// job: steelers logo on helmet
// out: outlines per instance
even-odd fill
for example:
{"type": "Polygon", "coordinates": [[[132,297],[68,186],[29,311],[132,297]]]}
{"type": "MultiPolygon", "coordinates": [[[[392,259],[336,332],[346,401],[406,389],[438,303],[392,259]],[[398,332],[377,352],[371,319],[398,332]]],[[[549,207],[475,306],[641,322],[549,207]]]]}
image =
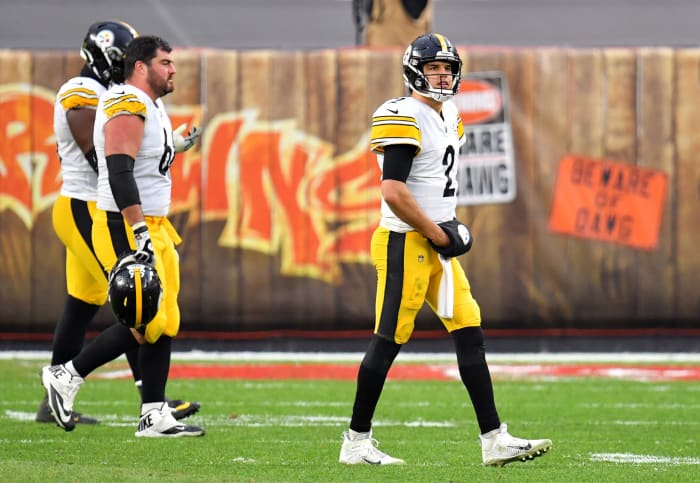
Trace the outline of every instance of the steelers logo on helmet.
{"type": "Polygon", "coordinates": [[[127,46],[139,34],[126,22],[114,20],[114,21],[96,22],[90,26],[84,39],[80,54],[98,79],[107,86],[111,83],[124,83],[124,59],[127,46]]]}
{"type": "Polygon", "coordinates": [[[97,46],[104,50],[114,45],[114,33],[110,30],[102,30],[95,35],[95,42],[97,46]]]}
{"type": "Polygon", "coordinates": [[[146,326],[155,316],[158,311],[162,295],[161,283],[155,268],[151,265],[139,262],[130,254],[120,258],[110,274],[109,279],[108,296],[110,305],[114,314],[120,323],[137,330],[143,332],[146,326]]]}
{"type": "Polygon", "coordinates": [[[417,37],[407,48],[403,57],[403,77],[406,87],[411,91],[415,91],[422,96],[431,98],[439,102],[443,102],[450,99],[458,92],[461,73],[462,63],[457,51],[448,38],[440,34],[432,33],[417,37]],[[436,61],[442,61],[449,64],[452,75],[452,82],[448,88],[432,87],[423,71],[425,64],[436,61]]]}

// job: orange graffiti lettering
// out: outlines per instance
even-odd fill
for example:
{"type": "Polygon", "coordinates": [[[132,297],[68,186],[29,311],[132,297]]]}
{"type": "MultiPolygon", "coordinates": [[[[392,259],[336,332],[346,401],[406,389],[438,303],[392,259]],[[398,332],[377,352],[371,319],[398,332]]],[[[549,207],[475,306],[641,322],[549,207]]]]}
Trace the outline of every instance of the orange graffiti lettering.
{"type": "Polygon", "coordinates": [[[0,211],[9,210],[15,213],[23,222],[30,229],[37,215],[51,205],[55,199],[60,188],[60,164],[57,155],[52,123],[54,94],[41,87],[22,84],[0,85],[0,211]]]}
{"type": "Polygon", "coordinates": [[[202,143],[205,154],[204,158],[207,162],[204,200],[203,207],[206,220],[226,218],[230,206],[237,206],[236,189],[239,180],[236,172],[229,173],[227,167],[235,165],[236,150],[242,129],[255,114],[248,112],[243,113],[230,113],[219,115],[212,119],[204,131],[202,143]]]}
{"type": "Polygon", "coordinates": [[[340,277],[340,262],[367,262],[369,258],[369,241],[378,221],[380,190],[380,174],[375,158],[367,150],[367,139],[362,139],[353,150],[337,157],[332,156],[333,148],[330,144],[296,130],[294,121],[263,122],[254,120],[249,112],[239,116],[224,115],[229,121],[220,118],[214,119],[206,135],[230,141],[234,144],[206,142],[204,156],[219,175],[206,178],[216,186],[207,186],[205,190],[220,193],[221,179],[235,179],[239,182],[229,184],[223,195],[208,201],[207,220],[225,212],[227,224],[219,240],[223,246],[241,247],[269,254],[281,253],[281,272],[286,275],[302,275],[316,277],[329,282],[338,282],[340,277]]]}

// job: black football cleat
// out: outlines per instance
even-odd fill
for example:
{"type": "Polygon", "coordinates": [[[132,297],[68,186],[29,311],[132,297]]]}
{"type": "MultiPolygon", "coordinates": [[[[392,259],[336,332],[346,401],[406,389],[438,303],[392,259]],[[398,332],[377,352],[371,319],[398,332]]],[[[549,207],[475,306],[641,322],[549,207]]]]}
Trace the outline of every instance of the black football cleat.
{"type": "Polygon", "coordinates": [[[173,400],[166,398],[167,403],[171,410],[173,417],[177,420],[181,420],[186,418],[198,412],[200,408],[200,404],[196,402],[192,402],[180,400],[173,400]]]}
{"type": "MultiPolygon", "coordinates": [[[[35,417],[35,421],[41,423],[56,423],[48,405],[48,396],[45,395],[39,407],[35,417]]],[[[96,418],[84,415],[81,413],[73,411],[72,414],[73,422],[76,424],[91,424],[89,425],[99,424],[100,421],[96,418]]]]}

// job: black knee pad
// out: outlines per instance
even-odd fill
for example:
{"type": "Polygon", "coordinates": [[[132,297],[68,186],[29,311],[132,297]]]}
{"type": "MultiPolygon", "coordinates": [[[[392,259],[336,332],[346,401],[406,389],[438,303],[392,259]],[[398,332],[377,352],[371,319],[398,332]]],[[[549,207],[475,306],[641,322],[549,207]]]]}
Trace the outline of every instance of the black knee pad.
{"type": "Polygon", "coordinates": [[[376,335],[372,335],[369,345],[362,362],[365,367],[375,372],[386,374],[391,366],[395,358],[401,349],[401,345],[391,341],[387,340],[376,335]]]}
{"type": "Polygon", "coordinates": [[[482,328],[480,327],[468,327],[451,332],[455,344],[458,366],[467,366],[479,364],[485,362],[485,354],[484,337],[482,328]]]}

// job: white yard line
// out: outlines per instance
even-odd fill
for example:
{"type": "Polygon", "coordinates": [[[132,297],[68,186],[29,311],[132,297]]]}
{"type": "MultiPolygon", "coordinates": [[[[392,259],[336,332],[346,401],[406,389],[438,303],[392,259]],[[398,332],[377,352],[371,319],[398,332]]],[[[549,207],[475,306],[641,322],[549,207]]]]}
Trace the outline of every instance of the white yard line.
{"type": "Polygon", "coordinates": [[[634,464],[657,464],[680,465],[700,465],[700,458],[684,457],[670,457],[654,455],[639,455],[627,453],[597,453],[589,455],[592,461],[602,462],[606,462],[634,464]]]}
{"type": "MultiPolygon", "coordinates": [[[[700,363],[700,353],[656,353],[638,352],[616,353],[497,353],[487,354],[487,361],[497,363],[565,363],[570,362],[593,363],[611,362],[638,363],[700,363]]],[[[218,361],[237,362],[274,362],[283,361],[306,362],[360,362],[364,354],[357,352],[348,353],[344,352],[264,352],[244,351],[226,352],[198,351],[173,352],[172,361],[201,361],[214,362],[218,361]]],[[[454,353],[417,353],[403,352],[397,357],[396,362],[457,362],[454,353]]],[[[52,354],[48,351],[0,351],[0,360],[50,360],[52,354]]]]}

